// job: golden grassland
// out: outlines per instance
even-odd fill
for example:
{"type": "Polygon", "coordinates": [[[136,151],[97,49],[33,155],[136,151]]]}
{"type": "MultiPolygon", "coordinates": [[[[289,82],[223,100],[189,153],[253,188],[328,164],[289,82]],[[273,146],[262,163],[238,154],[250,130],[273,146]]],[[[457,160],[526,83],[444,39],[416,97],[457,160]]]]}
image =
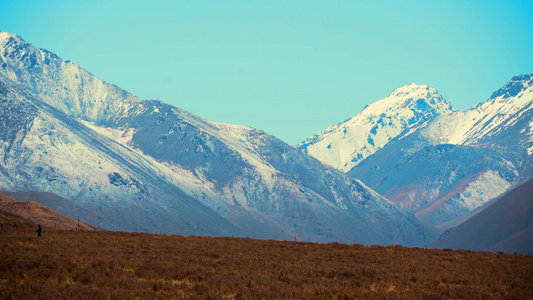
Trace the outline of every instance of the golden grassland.
{"type": "Polygon", "coordinates": [[[122,232],[43,230],[43,238],[37,238],[33,230],[20,228],[0,231],[0,299],[156,299],[183,298],[218,299],[258,299],[288,298],[295,299],[406,298],[412,299],[489,298],[529,299],[533,294],[533,256],[514,254],[410,248],[399,246],[367,246],[332,243],[328,244],[231,238],[191,237],[122,232]]]}
{"type": "Polygon", "coordinates": [[[32,228],[36,229],[37,225],[27,219],[22,217],[0,209],[0,230],[17,229],[27,229],[32,228]]]}

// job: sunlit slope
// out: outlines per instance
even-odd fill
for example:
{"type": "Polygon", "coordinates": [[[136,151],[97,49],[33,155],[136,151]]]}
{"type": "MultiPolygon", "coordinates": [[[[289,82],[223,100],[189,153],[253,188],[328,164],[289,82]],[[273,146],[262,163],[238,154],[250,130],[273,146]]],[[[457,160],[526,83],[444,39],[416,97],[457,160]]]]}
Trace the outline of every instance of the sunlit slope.
{"type": "Polygon", "coordinates": [[[79,222],[35,201],[18,201],[4,194],[0,193],[0,210],[19,216],[32,222],[35,224],[39,224],[45,228],[60,229],[64,229],[69,230],[79,228],[77,229],[93,230],[100,229],[97,227],[83,222],[79,222]]]}

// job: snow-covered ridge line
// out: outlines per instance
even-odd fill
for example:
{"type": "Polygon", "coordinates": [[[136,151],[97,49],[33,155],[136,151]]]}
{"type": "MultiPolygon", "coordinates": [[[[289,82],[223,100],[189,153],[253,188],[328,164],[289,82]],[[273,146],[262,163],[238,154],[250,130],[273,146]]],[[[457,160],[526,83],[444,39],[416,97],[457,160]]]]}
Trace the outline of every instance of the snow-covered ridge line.
{"type": "Polygon", "coordinates": [[[0,65],[5,76],[15,83],[29,87],[37,97],[59,110],[78,118],[99,124],[109,121],[108,111],[112,111],[114,116],[119,116],[141,100],[136,97],[112,84],[107,83],[97,78],[80,66],[68,60],[64,60],[49,51],[35,47],[14,34],[3,32],[0,36],[0,65]]]}
{"type": "Polygon", "coordinates": [[[95,123],[79,119],[78,119],[82,124],[95,131],[103,135],[124,146],[128,146],[135,132],[135,128],[121,128],[117,129],[101,126],[96,125],[95,123]]]}
{"type": "Polygon", "coordinates": [[[300,148],[306,150],[309,154],[326,163],[346,172],[355,166],[361,161],[378,150],[395,137],[408,128],[412,128],[438,115],[448,114],[457,111],[442,96],[437,90],[426,85],[419,85],[412,83],[395,90],[387,97],[369,105],[358,114],[342,123],[335,124],[309,138],[297,146],[300,148]]]}
{"type": "MultiPolygon", "coordinates": [[[[456,112],[443,116],[439,116],[429,122],[421,132],[427,136],[438,136],[438,142],[442,144],[467,145],[474,145],[487,138],[514,124],[523,117],[523,116],[533,104],[533,79],[531,75],[517,75],[507,84],[502,88],[493,94],[492,97],[468,110],[464,111],[456,112]],[[517,77],[523,80],[517,82],[517,77]],[[515,96],[510,96],[510,93],[515,96]]],[[[407,136],[415,131],[402,134],[402,138],[407,136]]]]}

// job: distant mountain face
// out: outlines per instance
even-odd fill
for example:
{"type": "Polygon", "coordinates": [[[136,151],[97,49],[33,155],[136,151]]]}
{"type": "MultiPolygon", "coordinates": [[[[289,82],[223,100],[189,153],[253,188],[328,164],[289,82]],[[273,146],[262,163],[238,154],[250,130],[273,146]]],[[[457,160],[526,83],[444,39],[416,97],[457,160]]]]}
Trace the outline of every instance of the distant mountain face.
{"type": "Polygon", "coordinates": [[[462,224],[449,230],[437,241],[432,244],[431,247],[444,248],[497,251],[503,251],[508,253],[512,253],[516,252],[526,254],[533,254],[533,179],[532,179],[513,189],[504,195],[485,209],[462,224]]]}
{"type": "Polygon", "coordinates": [[[490,99],[464,112],[456,112],[439,116],[399,135],[380,150],[349,171],[350,175],[361,180],[381,194],[402,207],[414,213],[420,218],[443,228],[453,226],[462,217],[503,193],[509,188],[533,177],[532,161],[533,145],[533,79],[531,75],[518,75],[502,88],[493,94],[490,99]]]}
{"type": "Polygon", "coordinates": [[[437,90],[426,85],[409,84],[393,91],[389,97],[378,101],[366,107],[363,111],[352,118],[342,123],[333,125],[323,131],[318,133],[299,144],[298,147],[325,163],[345,172],[349,171],[363,160],[377,151],[398,135],[427,121],[438,115],[449,114],[455,110],[442,96],[437,90]]]}
{"type": "Polygon", "coordinates": [[[143,101],[113,85],[101,81],[74,63],[62,60],[48,51],[35,48],[17,36],[0,32],[0,180],[0,190],[12,192],[49,192],[69,200],[77,206],[101,218],[101,228],[202,235],[231,235],[282,239],[286,238],[325,242],[330,241],[387,244],[426,245],[437,236],[430,226],[423,225],[411,214],[393,204],[360,182],[261,131],[249,127],[215,123],[159,101],[143,101]]]}

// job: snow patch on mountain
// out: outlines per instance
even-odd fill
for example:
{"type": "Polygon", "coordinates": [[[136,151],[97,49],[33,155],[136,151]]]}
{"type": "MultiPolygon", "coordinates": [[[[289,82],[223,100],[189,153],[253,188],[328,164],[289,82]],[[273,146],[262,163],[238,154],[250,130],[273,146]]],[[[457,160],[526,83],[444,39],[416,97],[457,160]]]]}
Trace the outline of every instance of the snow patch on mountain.
{"type": "Polygon", "coordinates": [[[225,143],[227,145],[240,154],[244,160],[253,165],[263,178],[268,178],[273,176],[277,171],[270,165],[266,159],[257,153],[256,148],[258,145],[254,143],[258,141],[256,140],[251,141],[248,137],[252,135],[260,135],[265,133],[247,126],[225,124],[209,121],[217,130],[218,135],[225,143]]]}
{"type": "Polygon", "coordinates": [[[507,180],[503,178],[496,172],[490,170],[477,175],[474,180],[470,180],[462,190],[452,195],[448,195],[432,203],[432,205],[422,210],[418,211],[415,215],[421,219],[436,225],[440,224],[444,224],[448,221],[463,216],[480,207],[484,204],[504,193],[511,185],[507,180]]]}
{"type": "MultiPolygon", "coordinates": [[[[26,185],[26,189],[58,193],[70,199],[75,198],[81,190],[97,188],[104,190],[115,189],[107,175],[124,173],[125,172],[110,162],[108,158],[100,153],[91,150],[86,142],[63,130],[63,125],[43,114],[34,119],[31,130],[23,140],[22,146],[19,150],[18,157],[7,161],[5,168],[9,170],[18,170],[13,179],[15,188],[26,185]],[[99,174],[87,182],[87,174],[99,174]]],[[[128,190],[128,192],[135,193],[136,191],[128,190]]]]}
{"type": "Polygon", "coordinates": [[[529,137],[529,141],[531,146],[527,149],[529,155],[533,154],[533,123],[532,121],[529,125],[529,132],[528,130],[527,134],[529,137]]]}
{"type": "MultiPolygon", "coordinates": [[[[203,204],[208,204],[219,196],[216,193],[213,183],[201,176],[201,172],[193,172],[171,162],[161,162],[145,154],[139,149],[132,150],[140,156],[136,159],[141,159],[145,161],[144,165],[152,166],[152,171],[166,180],[180,187],[184,192],[193,197],[200,199],[210,199],[203,204]]],[[[126,147],[130,146],[131,140],[136,131],[134,128],[124,128],[116,129],[103,126],[98,126],[91,122],[80,120],[79,121],[92,130],[126,147]]]]}
{"type": "Polygon", "coordinates": [[[4,32],[0,31],[0,44],[2,44],[6,39],[11,38],[17,38],[17,36],[13,34],[8,32],[4,32]]]}
{"type": "Polygon", "coordinates": [[[500,195],[508,189],[511,185],[496,172],[490,170],[483,173],[475,179],[476,180],[469,183],[467,188],[461,193],[458,200],[462,203],[465,208],[470,211],[481,206],[490,200],[500,195]]]}
{"type": "Polygon", "coordinates": [[[122,145],[127,146],[131,141],[132,137],[135,132],[135,128],[122,128],[118,129],[101,126],[97,126],[95,123],[79,119],[78,121],[89,128],[117,142],[122,145]]]}

